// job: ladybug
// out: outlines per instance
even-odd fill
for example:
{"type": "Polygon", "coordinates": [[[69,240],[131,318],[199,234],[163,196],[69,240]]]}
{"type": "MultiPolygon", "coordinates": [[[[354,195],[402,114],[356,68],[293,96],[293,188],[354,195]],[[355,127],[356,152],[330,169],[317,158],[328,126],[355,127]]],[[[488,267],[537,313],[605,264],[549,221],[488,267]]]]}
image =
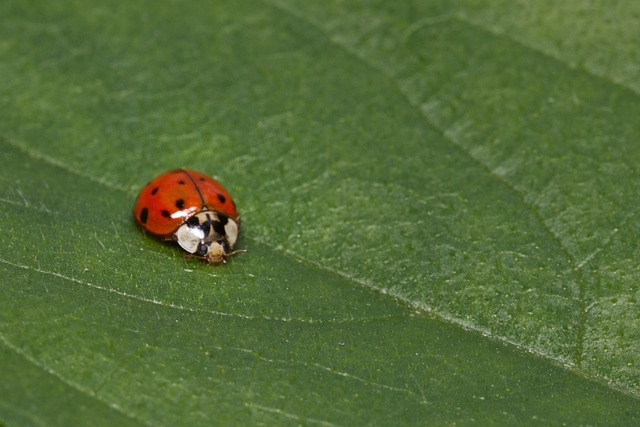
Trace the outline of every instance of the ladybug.
{"type": "Polygon", "coordinates": [[[205,262],[216,265],[225,263],[228,257],[240,251],[233,251],[239,232],[239,219],[235,204],[227,190],[217,181],[202,173],[186,169],[175,169],[158,176],[150,181],[140,192],[133,209],[134,218],[145,231],[164,240],[174,240],[187,252],[186,257],[195,257],[205,262]]]}

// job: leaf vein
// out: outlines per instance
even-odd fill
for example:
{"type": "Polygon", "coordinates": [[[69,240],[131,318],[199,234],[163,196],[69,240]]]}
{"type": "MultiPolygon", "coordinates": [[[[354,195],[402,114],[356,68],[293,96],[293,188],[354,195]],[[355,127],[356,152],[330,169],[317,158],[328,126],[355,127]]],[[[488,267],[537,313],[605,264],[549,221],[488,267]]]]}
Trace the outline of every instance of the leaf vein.
{"type": "MultiPolygon", "coordinates": [[[[285,14],[302,21],[315,28],[327,41],[363,63],[389,81],[410,107],[418,111],[428,125],[439,132],[445,140],[476,164],[489,176],[506,188],[510,193],[514,194],[524,208],[530,212],[545,232],[558,248],[561,255],[567,260],[569,264],[575,267],[579,263],[575,257],[563,243],[561,238],[548,226],[535,206],[527,203],[524,193],[505,179],[453,138],[451,134],[431,120],[424,110],[414,101],[409,93],[400,86],[394,76],[379,65],[369,59],[355,48],[332,36],[328,32],[321,24],[310,18],[277,1],[271,0],[259,0],[273,7],[285,14]]],[[[574,351],[574,363],[579,366],[583,357],[586,322],[585,309],[585,282],[579,270],[573,268],[572,272],[578,284],[578,298],[579,312],[577,340],[574,351]]],[[[480,331],[485,334],[478,326],[463,325],[462,319],[451,317],[447,318],[430,307],[419,306],[418,308],[426,310],[444,319],[467,329],[480,331]]],[[[416,308],[416,303],[396,294],[396,298],[416,308]]],[[[504,337],[494,337],[507,342],[512,342],[504,337]]],[[[376,286],[368,285],[368,287],[379,290],[376,286]]],[[[361,283],[360,279],[351,279],[361,283]]]]}
{"type": "Polygon", "coordinates": [[[106,405],[110,408],[133,420],[145,425],[151,426],[154,425],[137,417],[134,414],[127,411],[115,403],[109,403],[90,390],[75,382],[65,377],[61,374],[37,360],[9,341],[4,335],[0,334],[0,342],[6,347],[36,367],[58,379],[63,383],[76,390],[82,394],[94,399],[106,405]]]}
{"type": "Polygon", "coordinates": [[[100,184],[112,189],[127,192],[127,189],[107,180],[93,176],[78,170],[55,158],[33,149],[17,142],[6,139],[5,140],[9,145],[25,154],[31,158],[45,163],[63,170],[73,175],[81,177],[100,184]]]}
{"type": "Polygon", "coordinates": [[[639,91],[632,87],[627,85],[623,82],[616,79],[612,76],[599,72],[591,67],[585,61],[581,67],[566,61],[560,56],[554,52],[541,46],[536,46],[535,44],[526,42],[524,39],[512,36],[508,33],[497,28],[484,25],[480,22],[468,16],[464,12],[460,12],[451,17],[462,23],[483,31],[497,37],[501,37],[506,39],[527,49],[552,59],[558,63],[572,70],[580,70],[591,76],[623,89],[631,92],[637,95],[640,95],[639,91]]]}
{"type": "Polygon", "coordinates": [[[308,423],[331,427],[339,426],[336,424],[321,420],[301,416],[284,411],[280,409],[248,402],[244,404],[248,408],[279,415],[285,418],[291,419],[296,421],[300,421],[308,423]]]}
{"type": "Polygon", "coordinates": [[[373,319],[369,318],[363,319],[326,319],[322,320],[287,317],[253,316],[235,313],[224,312],[212,310],[206,310],[196,309],[176,304],[131,294],[115,289],[83,281],[73,277],[66,276],[60,273],[46,270],[36,267],[17,263],[0,258],[0,262],[9,266],[52,276],[77,284],[85,286],[102,291],[110,292],[123,297],[168,308],[195,313],[201,313],[210,314],[222,317],[235,318],[245,320],[259,320],[281,322],[294,322],[306,324],[320,324],[325,323],[332,324],[336,324],[367,321],[376,320],[376,321],[392,319],[394,316],[382,317],[373,319]]]}

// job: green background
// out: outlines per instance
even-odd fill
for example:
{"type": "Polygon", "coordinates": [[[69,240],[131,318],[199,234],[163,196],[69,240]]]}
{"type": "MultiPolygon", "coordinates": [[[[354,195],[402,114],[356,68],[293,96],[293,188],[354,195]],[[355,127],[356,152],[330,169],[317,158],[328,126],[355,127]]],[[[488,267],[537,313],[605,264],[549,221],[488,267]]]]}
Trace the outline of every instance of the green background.
{"type": "Polygon", "coordinates": [[[9,425],[323,425],[637,425],[640,421],[639,199],[640,129],[640,3],[631,1],[353,1],[55,1],[0,3],[0,275],[0,422],[9,425]],[[233,193],[243,219],[239,248],[249,250],[219,268],[184,259],[176,247],[144,236],[129,214],[138,190],[152,177],[174,167],[189,167],[217,177],[233,193]]]}

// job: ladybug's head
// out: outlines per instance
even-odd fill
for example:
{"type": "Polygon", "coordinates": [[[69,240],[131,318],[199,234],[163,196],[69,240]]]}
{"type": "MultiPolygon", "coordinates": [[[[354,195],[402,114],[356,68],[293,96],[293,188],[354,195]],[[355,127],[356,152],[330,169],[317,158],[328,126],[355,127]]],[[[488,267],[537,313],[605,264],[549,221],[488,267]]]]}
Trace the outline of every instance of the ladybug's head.
{"type": "Polygon", "coordinates": [[[178,228],[174,235],[175,239],[182,248],[187,252],[211,264],[220,264],[225,263],[227,258],[234,253],[232,250],[236,242],[238,234],[238,224],[233,220],[225,215],[212,211],[203,211],[190,218],[178,228]]]}

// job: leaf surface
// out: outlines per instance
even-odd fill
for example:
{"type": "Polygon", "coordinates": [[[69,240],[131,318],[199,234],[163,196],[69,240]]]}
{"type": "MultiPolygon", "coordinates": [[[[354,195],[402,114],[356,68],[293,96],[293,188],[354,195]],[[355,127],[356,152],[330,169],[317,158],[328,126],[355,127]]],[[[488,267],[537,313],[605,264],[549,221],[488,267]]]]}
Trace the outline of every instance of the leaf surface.
{"type": "Polygon", "coordinates": [[[171,1],[88,4],[63,1],[2,4],[0,87],[1,229],[5,244],[0,249],[2,278],[0,419],[10,424],[82,425],[97,418],[106,425],[302,424],[306,425],[421,424],[632,424],[640,419],[640,336],[637,202],[640,134],[637,59],[628,55],[640,14],[628,13],[619,28],[605,18],[621,12],[603,3],[591,9],[575,1],[580,17],[566,17],[564,4],[523,10],[506,2],[427,2],[423,4],[261,1],[183,3],[171,1]],[[218,268],[183,259],[175,246],[148,238],[134,224],[130,211],[138,189],[154,176],[174,167],[189,167],[216,176],[232,192],[243,218],[239,247],[249,250],[218,268]],[[602,46],[587,30],[593,26],[605,34],[602,46]]]}

